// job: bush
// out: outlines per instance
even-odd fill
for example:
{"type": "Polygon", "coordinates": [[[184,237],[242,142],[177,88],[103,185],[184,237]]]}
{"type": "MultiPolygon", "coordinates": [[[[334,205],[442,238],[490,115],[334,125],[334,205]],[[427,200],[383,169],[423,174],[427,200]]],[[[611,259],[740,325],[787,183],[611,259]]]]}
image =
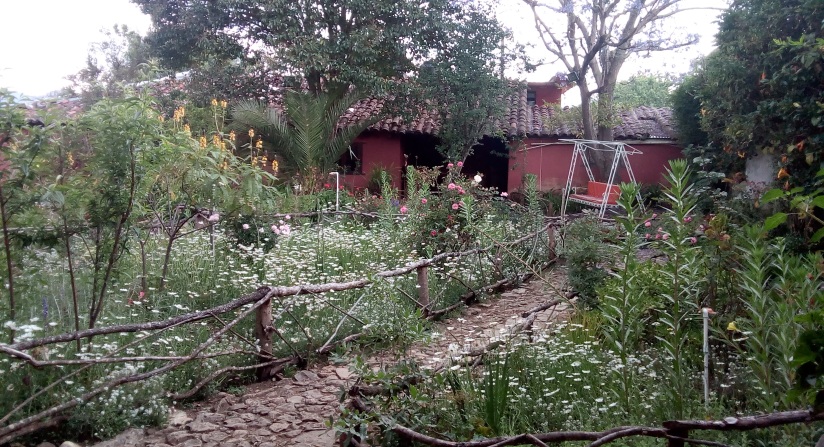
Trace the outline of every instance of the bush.
{"type": "Polygon", "coordinates": [[[567,227],[564,234],[564,246],[559,254],[567,260],[569,283],[579,295],[581,302],[588,308],[596,307],[598,303],[597,289],[602,285],[608,275],[602,266],[604,261],[611,258],[612,250],[604,241],[609,234],[599,223],[596,219],[588,217],[576,220],[567,227]]]}

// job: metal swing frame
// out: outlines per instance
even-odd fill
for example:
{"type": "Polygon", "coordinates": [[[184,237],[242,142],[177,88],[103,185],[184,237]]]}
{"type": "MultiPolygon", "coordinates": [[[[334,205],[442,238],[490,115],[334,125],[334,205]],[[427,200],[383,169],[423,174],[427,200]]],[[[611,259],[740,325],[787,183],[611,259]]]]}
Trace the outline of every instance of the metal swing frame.
{"type": "MultiPolygon", "coordinates": [[[[635,148],[622,142],[612,141],[602,141],[578,139],[563,139],[559,141],[574,143],[574,148],[566,185],[563,191],[561,217],[565,216],[569,200],[599,209],[599,217],[603,218],[608,208],[617,208],[616,204],[609,204],[609,194],[614,183],[616,174],[619,164],[623,161],[631,183],[637,184],[628,156],[629,155],[644,154],[635,148]],[[586,154],[587,149],[598,151],[615,152],[606,185],[606,192],[600,197],[600,201],[583,199],[576,197],[571,197],[572,184],[579,157],[585,169],[590,182],[596,182],[586,154]]],[[[643,207],[640,191],[636,191],[636,197],[641,207],[643,207]]]]}

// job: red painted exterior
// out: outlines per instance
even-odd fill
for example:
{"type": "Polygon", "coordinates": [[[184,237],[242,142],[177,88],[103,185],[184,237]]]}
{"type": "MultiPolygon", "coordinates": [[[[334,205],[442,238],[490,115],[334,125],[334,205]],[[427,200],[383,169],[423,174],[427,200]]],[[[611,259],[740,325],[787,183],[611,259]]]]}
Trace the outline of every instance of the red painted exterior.
{"type": "MultiPolygon", "coordinates": [[[[537,175],[539,190],[559,190],[565,187],[573,152],[573,144],[560,142],[556,139],[531,139],[524,140],[517,148],[512,148],[509,163],[508,191],[520,190],[525,173],[537,175]]],[[[676,145],[667,143],[647,143],[639,142],[630,144],[644,154],[629,155],[629,160],[637,181],[642,184],[656,184],[661,182],[669,160],[682,158],[681,148],[676,145]]],[[[579,160],[573,180],[573,186],[580,187],[586,186],[588,179],[585,169],[579,160]]],[[[608,173],[601,175],[593,165],[595,180],[606,181],[608,173]]],[[[623,167],[620,171],[622,180],[628,178],[626,171],[623,167]]]]}
{"type": "Polygon", "coordinates": [[[562,88],[557,86],[553,81],[543,83],[528,83],[527,86],[528,90],[535,91],[536,99],[535,103],[540,106],[551,104],[560,104],[562,94],[569,88],[562,88]]]}
{"type": "Polygon", "coordinates": [[[341,184],[348,189],[366,188],[373,170],[381,168],[386,170],[391,174],[393,187],[401,188],[401,176],[403,171],[404,159],[399,135],[384,133],[377,134],[361,134],[353,143],[363,143],[362,162],[362,174],[341,174],[341,184]]]}

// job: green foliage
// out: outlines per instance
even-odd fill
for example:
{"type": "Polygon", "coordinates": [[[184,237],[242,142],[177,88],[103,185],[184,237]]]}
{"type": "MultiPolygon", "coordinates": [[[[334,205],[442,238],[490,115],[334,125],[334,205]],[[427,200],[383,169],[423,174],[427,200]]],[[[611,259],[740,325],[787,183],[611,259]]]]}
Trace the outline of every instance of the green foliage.
{"type": "MultiPolygon", "coordinates": [[[[130,427],[137,427],[158,426],[166,422],[168,417],[168,407],[163,397],[164,391],[161,378],[155,377],[143,381],[129,384],[106,392],[77,409],[66,424],[68,429],[76,433],[89,433],[99,439],[106,439],[116,436],[130,427]]],[[[90,386],[95,388],[111,380],[135,374],[139,370],[131,366],[127,366],[95,381],[90,386]]]]}
{"type": "Polygon", "coordinates": [[[79,96],[87,108],[103,98],[122,98],[127,94],[130,87],[140,82],[155,79],[166,74],[158,65],[157,60],[152,58],[148,43],[140,34],[124,25],[115,25],[112,29],[105,31],[105,40],[92,45],[86,60],[86,66],[77,73],[69,77],[73,84],[66,93],[74,97],[79,96]]]}
{"type": "Polygon", "coordinates": [[[448,20],[463,10],[462,5],[443,0],[429,2],[424,9],[418,2],[408,0],[378,2],[361,0],[296,2],[285,0],[276,0],[263,3],[244,0],[196,0],[135,0],[143,12],[151,16],[154,26],[147,39],[163,62],[173,68],[180,69],[193,65],[206,54],[222,61],[252,55],[269,58],[271,69],[295,75],[294,85],[306,85],[313,95],[323,91],[342,95],[351,85],[370,93],[385,91],[409,73],[416,71],[419,62],[427,60],[447,42],[448,20]]]}
{"type": "Polygon", "coordinates": [[[671,76],[667,76],[659,74],[635,74],[627,80],[618,82],[615,86],[613,101],[614,106],[619,109],[634,109],[641,106],[654,107],[671,107],[672,105],[670,90],[674,85],[674,80],[671,76]]]}
{"type": "Polygon", "coordinates": [[[646,313],[651,306],[643,291],[644,285],[641,279],[642,271],[637,258],[637,252],[643,242],[639,234],[643,224],[639,215],[639,204],[636,203],[637,185],[631,184],[622,184],[618,204],[626,215],[615,218],[619,228],[620,243],[615,246],[619,268],[615,274],[599,291],[600,309],[605,321],[602,332],[607,345],[616,355],[621,362],[615,373],[620,376],[617,396],[625,412],[630,413],[633,409],[631,403],[636,399],[634,381],[637,372],[635,367],[629,360],[633,353],[638,350],[647,317],[646,313]]]}
{"type": "Polygon", "coordinates": [[[276,154],[284,160],[286,168],[298,173],[303,192],[315,192],[320,179],[336,168],[336,163],[347,150],[354,138],[375,121],[377,117],[371,117],[339,129],[338,122],[348,109],[361,98],[356,93],[350,93],[340,96],[322,93],[317,95],[291,91],[284,96],[284,108],[283,113],[258,101],[242,101],[232,108],[233,126],[239,131],[249,130],[251,136],[258,130],[276,154]]]}
{"type": "Polygon", "coordinates": [[[820,258],[814,257],[801,257],[789,254],[782,240],[765,241],[763,227],[749,227],[738,245],[742,253],[742,263],[739,272],[744,293],[742,305],[744,310],[741,318],[736,321],[738,328],[748,334],[746,341],[747,351],[747,363],[755,380],[757,390],[762,391],[757,398],[765,408],[791,408],[791,396],[787,393],[793,385],[794,369],[791,357],[803,327],[795,320],[801,311],[820,300],[822,292],[817,290],[816,271],[820,258]]]}
{"type": "Polygon", "coordinates": [[[702,285],[704,280],[699,257],[700,250],[695,241],[695,228],[694,215],[698,197],[695,186],[691,181],[691,173],[686,162],[682,160],[673,160],[670,164],[666,177],[668,185],[663,192],[664,201],[670,210],[661,217],[661,226],[658,230],[660,237],[660,247],[668,257],[668,261],[660,272],[667,282],[667,289],[664,293],[665,305],[659,315],[659,320],[665,327],[665,333],[658,338],[669,360],[664,365],[672,380],[670,397],[676,417],[682,417],[684,413],[690,370],[690,355],[694,352],[690,347],[691,340],[689,336],[691,317],[697,313],[701,300],[702,285]]]}
{"type": "Polygon", "coordinates": [[[402,214],[409,213],[409,226],[411,230],[407,241],[421,253],[435,254],[439,252],[458,251],[476,246],[479,238],[474,226],[478,219],[492,211],[492,202],[501,200],[494,191],[484,188],[473,180],[464,177],[460,172],[462,161],[456,165],[449,162],[446,176],[440,183],[434,184],[435,178],[423,170],[419,173],[412,171],[409,177],[416,178],[417,192],[410,194],[410,200],[401,210],[402,214]],[[429,190],[433,185],[437,188],[434,193],[429,190]]]}
{"type": "Polygon", "coordinates": [[[605,263],[609,262],[613,251],[605,241],[608,237],[608,233],[595,218],[582,218],[574,221],[566,227],[563,237],[564,245],[559,254],[566,259],[570,284],[579,295],[581,301],[587,309],[599,306],[599,301],[596,291],[608,276],[604,268],[605,263]]]}
{"type": "MultiPolygon", "coordinates": [[[[715,154],[723,159],[732,156],[748,157],[763,152],[776,154],[780,160],[776,177],[794,186],[806,186],[820,168],[822,157],[824,120],[821,105],[824,95],[822,85],[824,60],[822,47],[822,9],[816,0],[742,0],[734,2],[722,17],[718,37],[718,49],[704,61],[697,71],[697,86],[688,94],[701,102],[700,121],[715,154]]],[[[683,115],[695,114],[685,110],[683,115]]]]}
{"type": "Polygon", "coordinates": [[[448,26],[441,49],[434,58],[426,62],[418,77],[426,103],[432,105],[440,118],[438,150],[451,162],[464,161],[472,154],[473,148],[483,136],[496,134],[504,114],[508,109],[508,104],[500,99],[513,95],[515,88],[499,72],[516,58],[516,54],[501,46],[503,42],[511,37],[495,18],[492,6],[468,3],[465,8],[457,11],[448,21],[448,26]]]}
{"type": "Polygon", "coordinates": [[[679,143],[685,147],[694,146],[706,146],[708,142],[708,135],[701,125],[701,102],[698,96],[698,90],[701,86],[702,78],[696,75],[689,75],[678,85],[672,93],[670,99],[672,107],[673,119],[677,125],[678,139],[679,143]]]}

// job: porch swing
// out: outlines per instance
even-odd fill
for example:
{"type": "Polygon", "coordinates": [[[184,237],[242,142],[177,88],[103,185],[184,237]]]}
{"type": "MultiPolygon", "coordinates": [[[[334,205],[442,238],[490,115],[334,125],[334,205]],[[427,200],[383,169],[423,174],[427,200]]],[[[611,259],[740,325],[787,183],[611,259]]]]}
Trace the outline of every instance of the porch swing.
{"type": "MultiPolygon", "coordinates": [[[[606,210],[618,207],[617,200],[620,194],[620,187],[614,184],[617,170],[622,160],[626,169],[630,183],[637,184],[636,180],[627,155],[643,154],[642,152],[621,142],[611,141],[600,141],[577,139],[561,139],[560,141],[575,143],[567,181],[563,193],[561,216],[565,216],[569,200],[588,206],[598,208],[600,218],[604,217],[606,210]],[[610,152],[614,153],[612,164],[607,181],[603,182],[596,181],[588,160],[586,156],[587,149],[610,152]],[[587,173],[588,179],[586,194],[572,193],[572,184],[579,157],[587,173]]],[[[636,192],[637,201],[643,207],[640,192],[636,192]]]]}

